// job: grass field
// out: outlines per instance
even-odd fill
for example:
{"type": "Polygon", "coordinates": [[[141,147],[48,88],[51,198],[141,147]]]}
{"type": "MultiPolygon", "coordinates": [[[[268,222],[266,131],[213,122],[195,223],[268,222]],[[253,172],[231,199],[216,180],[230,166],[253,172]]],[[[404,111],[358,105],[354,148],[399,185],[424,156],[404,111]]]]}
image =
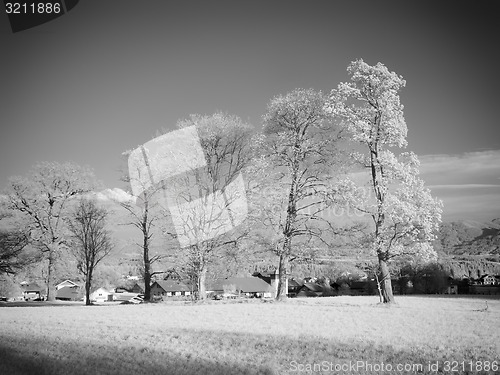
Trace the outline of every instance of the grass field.
{"type": "Polygon", "coordinates": [[[482,311],[486,306],[484,299],[452,298],[398,297],[396,306],[379,305],[377,297],[345,297],[294,299],[281,303],[256,301],[227,303],[219,302],[200,304],[172,303],[133,305],[8,307],[0,308],[0,374],[323,374],[437,374],[496,373],[491,366],[489,372],[475,370],[496,360],[500,366],[500,300],[488,300],[488,310],[482,311]]]}

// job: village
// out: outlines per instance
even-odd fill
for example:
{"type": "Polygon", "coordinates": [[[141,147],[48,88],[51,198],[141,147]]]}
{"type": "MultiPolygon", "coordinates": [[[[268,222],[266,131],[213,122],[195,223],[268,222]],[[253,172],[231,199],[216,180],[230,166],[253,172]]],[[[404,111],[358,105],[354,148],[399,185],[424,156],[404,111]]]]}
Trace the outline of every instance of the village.
{"type": "MultiPolygon", "coordinates": [[[[246,298],[276,298],[279,275],[277,271],[271,272],[255,272],[251,275],[243,277],[230,277],[213,281],[208,283],[206,293],[208,299],[216,300],[246,298]]],[[[333,282],[326,284],[322,279],[307,277],[303,279],[293,278],[287,279],[286,286],[287,296],[291,298],[312,297],[326,297],[348,295],[377,295],[377,283],[375,279],[370,279],[365,275],[354,280],[348,278],[346,273],[344,283],[333,282]]],[[[144,302],[144,290],[142,278],[138,276],[123,275],[128,282],[129,287],[106,288],[102,287],[95,288],[90,295],[91,303],[120,302],[137,304],[144,302]]],[[[450,279],[447,287],[438,294],[500,295],[500,275],[490,275],[486,274],[477,279],[464,279],[457,281],[450,279]]],[[[182,300],[188,301],[194,299],[196,291],[195,285],[188,280],[176,280],[168,277],[167,279],[154,281],[151,286],[151,302],[182,300]]],[[[85,287],[80,281],[65,280],[56,285],[56,300],[65,301],[85,301],[85,287]]],[[[45,289],[38,284],[25,281],[20,283],[23,295],[16,298],[10,298],[9,300],[32,301],[44,301],[46,297],[45,289]]],[[[411,280],[404,283],[399,279],[392,280],[394,294],[424,294],[414,289],[411,280]]],[[[5,296],[1,300],[8,300],[5,296]]]]}

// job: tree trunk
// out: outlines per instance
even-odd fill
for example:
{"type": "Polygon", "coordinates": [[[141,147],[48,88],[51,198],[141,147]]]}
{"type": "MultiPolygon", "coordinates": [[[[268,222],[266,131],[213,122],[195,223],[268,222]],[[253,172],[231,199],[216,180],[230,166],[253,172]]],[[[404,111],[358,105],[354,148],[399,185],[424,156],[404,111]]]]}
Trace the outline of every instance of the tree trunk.
{"type": "Polygon", "coordinates": [[[380,274],[381,272],[380,279],[380,283],[382,288],[383,303],[395,303],[394,298],[392,290],[392,284],[386,256],[384,253],[379,253],[378,258],[379,258],[380,274]]]}
{"type": "Polygon", "coordinates": [[[151,265],[149,255],[149,239],[147,231],[143,231],[143,250],[144,272],[144,301],[150,301],[151,295],[151,265]]]}
{"type": "Polygon", "coordinates": [[[145,273],[144,278],[144,300],[146,301],[150,301],[151,299],[151,278],[150,273],[145,273]]]}
{"type": "Polygon", "coordinates": [[[86,306],[91,305],[90,297],[91,283],[91,276],[90,272],[87,272],[85,285],[86,301],[86,306]]]}
{"type": "Polygon", "coordinates": [[[287,283],[286,281],[287,277],[286,273],[288,260],[288,256],[284,253],[281,253],[279,259],[279,269],[278,267],[279,276],[277,292],[275,298],[277,301],[284,300],[287,298],[287,292],[288,292],[286,287],[287,283]]]}
{"type": "Polygon", "coordinates": [[[49,251],[48,260],[48,265],[47,282],[46,286],[47,294],[47,301],[54,301],[55,299],[55,293],[56,293],[54,285],[55,284],[54,279],[55,268],[54,261],[55,263],[54,256],[55,251],[52,247],[56,245],[51,245],[51,247],[49,251]]]}
{"type": "Polygon", "coordinates": [[[384,302],[383,301],[383,296],[382,292],[381,283],[378,274],[378,270],[375,271],[375,275],[377,286],[377,288],[379,296],[380,303],[384,302]]]}
{"type": "Polygon", "coordinates": [[[205,300],[206,298],[206,278],[207,270],[206,266],[202,266],[199,270],[198,272],[197,279],[198,299],[199,300],[205,300]]]}

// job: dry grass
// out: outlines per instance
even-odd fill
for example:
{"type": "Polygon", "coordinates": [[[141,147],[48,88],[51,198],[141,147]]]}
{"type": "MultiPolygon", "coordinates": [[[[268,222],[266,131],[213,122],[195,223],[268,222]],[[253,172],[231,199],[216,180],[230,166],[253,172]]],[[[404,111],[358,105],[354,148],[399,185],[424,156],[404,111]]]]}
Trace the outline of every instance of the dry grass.
{"type": "MultiPolygon", "coordinates": [[[[423,373],[446,373],[443,361],[499,361],[500,345],[499,330],[500,300],[488,300],[488,310],[484,312],[485,300],[458,298],[399,297],[397,306],[379,305],[376,297],[334,297],[328,298],[290,300],[284,303],[216,303],[198,304],[172,303],[142,305],[13,307],[0,309],[0,374],[264,374],[331,373],[332,366],[365,361],[364,365],[391,364],[393,371],[371,371],[363,367],[342,372],[357,374],[411,374],[411,371],[396,371],[396,364],[423,364],[423,373]],[[438,361],[440,368],[438,372],[428,369],[428,365],[438,361]],[[307,373],[307,364],[318,366],[307,373]]],[[[470,372],[461,370],[452,373],[457,374],[470,372]]]]}

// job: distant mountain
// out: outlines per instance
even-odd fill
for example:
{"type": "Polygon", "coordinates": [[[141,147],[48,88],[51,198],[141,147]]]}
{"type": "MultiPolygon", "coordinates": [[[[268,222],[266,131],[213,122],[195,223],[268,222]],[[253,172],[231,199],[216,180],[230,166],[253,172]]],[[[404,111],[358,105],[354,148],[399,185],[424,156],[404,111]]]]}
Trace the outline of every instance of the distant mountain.
{"type": "Polygon", "coordinates": [[[454,256],[461,255],[500,255],[500,219],[496,219],[490,222],[484,223],[473,221],[458,221],[441,224],[437,239],[434,244],[436,249],[444,255],[450,255],[454,256]]]}
{"type": "Polygon", "coordinates": [[[489,222],[481,222],[465,220],[446,223],[441,224],[437,240],[434,242],[434,246],[440,257],[440,262],[444,268],[448,270],[452,277],[457,278],[477,278],[485,274],[500,274],[500,218],[489,222]]]}
{"type": "Polygon", "coordinates": [[[472,228],[482,229],[487,228],[491,228],[500,229],[500,218],[496,219],[495,219],[490,222],[481,222],[469,220],[458,221],[462,223],[466,226],[472,228]]]}

